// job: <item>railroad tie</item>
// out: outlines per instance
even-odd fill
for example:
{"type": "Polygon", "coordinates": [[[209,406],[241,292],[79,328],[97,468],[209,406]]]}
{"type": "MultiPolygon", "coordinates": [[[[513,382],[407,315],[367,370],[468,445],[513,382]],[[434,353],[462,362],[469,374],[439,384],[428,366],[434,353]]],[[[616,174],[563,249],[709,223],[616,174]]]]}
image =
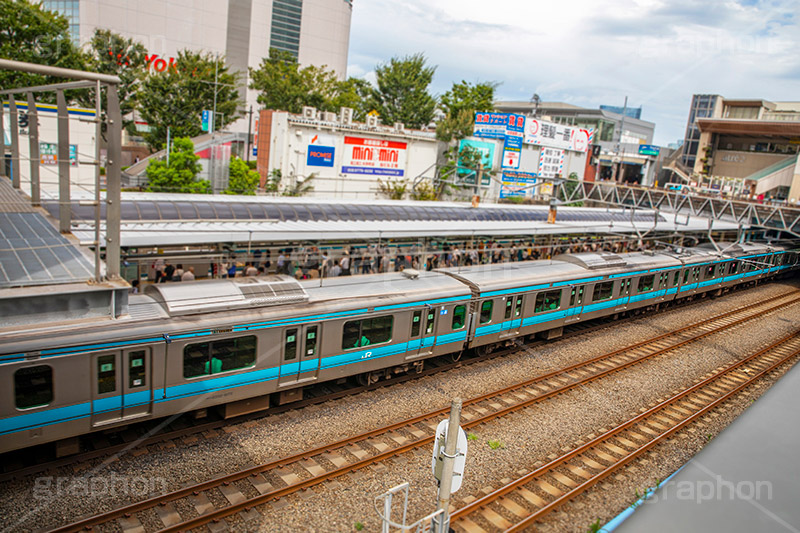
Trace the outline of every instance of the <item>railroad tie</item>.
{"type": "Polygon", "coordinates": [[[331,451],[323,454],[322,457],[331,462],[336,468],[340,468],[349,463],[344,457],[335,451],[331,451]]]}
{"type": "Polygon", "coordinates": [[[498,502],[500,505],[513,514],[520,518],[526,517],[529,515],[528,511],[511,499],[509,498],[501,498],[498,502]]]}
{"type": "Polygon", "coordinates": [[[326,470],[315,461],[310,458],[299,462],[299,464],[313,476],[317,477],[323,475],[326,470]]]}
{"type": "Polygon", "coordinates": [[[486,531],[482,528],[469,519],[467,518],[463,518],[458,521],[459,527],[467,533],[486,533],[486,531]]]}
{"type": "Polygon", "coordinates": [[[156,511],[161,521],[165,527],[169,527],[181,522],[181,519],[172,502],[165,502],[165,504],[156,506],[156,511]]]}
{"type": "Polygon", "coordinates": [[[485,518],[494,526],[499,529],[503,530],[507,529],[513,525],[512,523],[491,509],[489,508],[484,508],[479,511],[481,515],[485,518]]]}
{"type": "Polygon", "coordinates": [[[235,485],[230,484],[226,485],[224,484],[219,487],[222,493],[231,505],[235,505],[245,500],[245,497],[235,485]]]}
{"type": "Polygon", "coordinates": [[[119,524],[123,532],[124,533],[145,533],[145,529],[137,517],[133,516],[128,517],[123,517],[119,518],[119,524]]]}
{"type": "Polygon", "coordinates": [[[261,474],[257,474],[250,477],[251,483],[254,487],[260,494],[264,494],[270,492],[274,489],[273,485],[268,482],[261,474]]]}
{"type": "Polygon", "coordinates": [[[290,470],[281,468],[275,470],[275,472],[282,480],[287,486],[290,486],[300,482],[299,476],[290,470]]]}
{"type": "Polygon", "coordinates": [[[205,492],[201,492],[200,494],[191,496],[191,500],[198,515],[203,515],[208,513],[214,510],[215,508],[208,498],[205,492]]]}

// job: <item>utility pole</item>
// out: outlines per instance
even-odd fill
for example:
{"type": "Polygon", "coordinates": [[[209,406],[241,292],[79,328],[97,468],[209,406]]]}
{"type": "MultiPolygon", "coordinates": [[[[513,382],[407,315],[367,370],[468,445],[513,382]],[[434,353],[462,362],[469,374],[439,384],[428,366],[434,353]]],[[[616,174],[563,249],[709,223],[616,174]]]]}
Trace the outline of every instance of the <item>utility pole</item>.
{"type": "MultiPolygon", "coordinates": [[[[622,177],[623,162],[620,158],[620,149],[622,142],[622,137],[624,130],[625,119],[627,108],[627,102],[628,98],[626,95],[625,97],[622,116],[620,124],[620,131],[616,148],[616,155],[619,160],[617,164],[614,180],[616,182],[620,182],[622,177]]],[[[624,147],[622,153],[624,158],[624,147]]]]}
{"type": "Polygon", "coordinates": [[[170,161],[171,142],[170,133],[170,126],[168,126],[167,129],[167,136],[166,159],[167,167],[169,167],[170,161]]]}
{"type": "Polygon", "coordinates": [[[215,132],[216,130],[215,126],[217,101],[218,83],[218,70],[219,60],[218,56],[215,60],[215,70],[213,108],[210,127],[211,137],[210,155],[209,159],[210,169],[210,178],[212,190],[215,192],[215,153],[214,155],[215,147],[215,132]]]}

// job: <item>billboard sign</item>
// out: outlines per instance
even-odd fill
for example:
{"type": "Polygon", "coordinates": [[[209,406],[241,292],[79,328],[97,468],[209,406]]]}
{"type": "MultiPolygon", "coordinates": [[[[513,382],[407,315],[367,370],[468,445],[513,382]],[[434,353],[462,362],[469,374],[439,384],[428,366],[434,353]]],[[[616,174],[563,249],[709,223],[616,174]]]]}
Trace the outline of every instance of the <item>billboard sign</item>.
{"type": "Polygon", "coordinates": [[[323,146],[309,145],[307,155],[307,166],[329,167],[333,167],[334,163],[335,147],[323,146]]]}
{"type": "Polygon", "coordinates": [[[581,152],[587,152],[591,143],[593,132],[586,129],[543,121],[537,119],[527,118],[525,124],[524,142],[528,144],[581,152]]]}
{"type": "MultiPolygon", "coordinates": [[[[40,154],[40,165],[58,165],[58,145],[55,143],[46,143],[42,142],[39,144],[40,154]]],[[[69,152],[70,166],[77,166],[77,145],[69,144],[69,152]]]]}
{"type": "Polygon", "coordinates": [[[640,144],[638,148],[638,153],[641,155],[654,156],[658,156],[660,151],[659,147],[655,145],[640,144]]]}
{"type": "Polygon", "coordinates": [[[537,175],[533,173],[514,171],[504,171],[502,174],[502,179],[500,193],[500,198],[513,197],[526,197],[531,195],[534,188],[532,186],[536,184],[537,180],[537,175]]]}
{"type": "Polygon", "coordinates": [[[344,149],[342,157],[342,173],[349,174],[380,175],[402,177],[405,170],[407,150],[407,143],[403,142],[345,136],[344,141],[344,149]]]}
{"type": "Polygon", "coordinates": [[[539,170],[538,174],[540,177],[553,178],[557,175],[563,175],[563,166],[564,150],[551,148],[542,148],[539,164],[539,170]]]}
{"type": "MultiPolygon", "coordinates": [[[[472,139],[461,139],[459,146],[459,153],[468,147],[480,153],[482,167],[486,170],[491,170],[494,160],[494,153],[495,147],[494,143],[471,140],[472,139]]],[[[458,175],[469,175],[464,178],[464,183],[474,185],[475,180],[473,175],[474,171],[463,168],[458,168],[458,175]]],[[[491,181],[488,174],[483,174],[481,181],[481,186],[489,186],[491,181]]],[[[462,166],[460,160],[458,165],[462,166]]]]}

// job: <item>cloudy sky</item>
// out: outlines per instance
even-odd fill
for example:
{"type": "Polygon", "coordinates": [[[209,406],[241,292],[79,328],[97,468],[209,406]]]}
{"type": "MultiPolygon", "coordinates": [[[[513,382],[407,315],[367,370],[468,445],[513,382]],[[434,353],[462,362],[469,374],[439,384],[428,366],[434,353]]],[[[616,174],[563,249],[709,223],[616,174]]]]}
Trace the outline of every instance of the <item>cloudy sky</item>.
{"type": "Polygon", "coordinates": [[[543,101],[560,101],[596,109],[600,104],[622,105],[626,95],[630,106],[643,106],[642,118],[655,123],[655,143],[665,145],[683,137],[691,98],[694,93],[712,93],[730,97],[800,101],[800,0],[745,0],[733,1],[671,0],[667,1],[635,0],[624,2],[610,0],[483,0],[354,0],[348,74],[374,80],[374,66],[391,58],[422,52],[437,69],[431,89],[436,95],[447,91],[455,80],[500,82],[496,95],[501,100],[528,100],[537,92],[543,101]]]}

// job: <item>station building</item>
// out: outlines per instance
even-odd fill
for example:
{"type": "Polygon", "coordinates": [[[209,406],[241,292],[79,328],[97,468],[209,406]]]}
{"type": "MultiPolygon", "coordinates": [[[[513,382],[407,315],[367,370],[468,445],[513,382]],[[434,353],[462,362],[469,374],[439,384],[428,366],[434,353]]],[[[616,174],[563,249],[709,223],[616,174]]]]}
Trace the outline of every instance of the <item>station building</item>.
{"type": "Polygon", "coordinates": [[[300,116],[281,111],[261,110],[255,143],[262,187],[277,170],[283,176],[282,187],[291,187],[313,175],[313,190],[306,196],[320,198],[359,199],[363,200],[386,198],[380,183],[404,182],[408,191],[425,181],[432,186],[440,179],[454,186],[450,190],[455,200],[468,200],[477,195],[482,201],[493,202],[506,197],[532,198],[548,196],[553,190],[540,178],[569,177],[583,179],[591,153],[592,130],[519,115],[500,113],[479,114],[475,117],[492,117],[497,124],[486,124],[477,119],[473,136],[460,141],[458,150],[473,149],[481,155],[481,165],[478,171],[461,166],[448,174],[441,171],[447,144],[437,140],[433,125],[422,130],[407,129],[404,124],[382,125],[378,117],[368,116],[366,124],[352,121],[352,110],[343,107],[339,113],[321,112],[307,106],[300,116]],[[503,124],[512,116],[519,122],[516,148],[511,152],[512,162],[506,161],[508,134],[503,124]]]}
{"type": "Polygon", "coordinates": [[[800,162],[797,157],[800,146],[800,102],[775,102],[759,99],[729,99],[719,95],[697,94],[692,98],[681,158],[681,162],[698,184],[713,190],[730,193],[744,193],[766,199],[795,203],[800,200],[800,162]]]}

